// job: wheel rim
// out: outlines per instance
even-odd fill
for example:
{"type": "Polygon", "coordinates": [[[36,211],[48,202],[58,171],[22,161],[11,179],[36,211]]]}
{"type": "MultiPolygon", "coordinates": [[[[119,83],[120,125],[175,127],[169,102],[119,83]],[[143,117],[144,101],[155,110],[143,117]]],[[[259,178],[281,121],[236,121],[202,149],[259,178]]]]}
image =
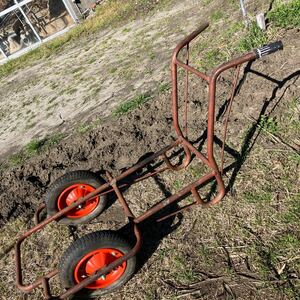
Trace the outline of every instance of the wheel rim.
{"type": "MultiPolygon", "coordinates": [[[[116,249],[108,248],[102,248],[104,249],[99,249],[91,252],[84,256],[77,264],[74,273],[74,277],[77,284],[86,278],[86,277],[90,276],[103,267],[108,265],[120,257],[124,255],[123,253],[116,249]]],[[[127,263],[125,261],[119,266],[86,287],[86,288],[91,289],[97,289],[104,288],[112,284],[118,280],[122,276],[125,271],[127,263]]]]}
{"type": "MultiPolygon", "coordinates": [[[[63,190],[59,196],[57,202],[58,209],[61,210],[69,206],[80,198],[84,197],[95,190],[95,188],[91,186],[86,184],[82,184],[78,183],[71,186],[63,190]]],[[[100,198],[98,196],[87,201],[80,206],[72,210],[66,214],[66,217],[75,219],[77,218],[81,218],[89,214],[98,206],[100,198]]]]}

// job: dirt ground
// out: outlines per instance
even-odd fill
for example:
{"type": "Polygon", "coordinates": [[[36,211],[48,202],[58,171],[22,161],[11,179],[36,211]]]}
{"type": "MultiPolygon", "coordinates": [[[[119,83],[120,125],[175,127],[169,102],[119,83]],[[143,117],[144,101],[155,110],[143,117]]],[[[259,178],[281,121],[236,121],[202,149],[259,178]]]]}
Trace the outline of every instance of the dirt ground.
{"type": "Polygon", "coordinates": [[[200,14],[194,12],[198,10],[199,1],[177,1],[175,5],[168,9],[159,12],[146,18],[133,21],[119,28],[101,31],[96,35],[82,39],[71,45],[59,55],[42,61],[38,64],[28,67],[0,80],[1,87],[0,98],[6,100],[1,102],[0,135],[1,139],[0,152],[0,158],[16,152],[20,146],[27,144],[33,137],[41,138],[50,132],[57,131],[61,132],[74,127],[74,120],[80,124],[93,117],[101,118],[110,115],[114,107],[123,101],[130,99],[137,95],[154,90],[160,83],[169,81],[169,63],[173,47],[182,38],[184,33],[190,32],[203,20],[206,13],[211,7],[203,7],[200,14]]]}
{"type": "MultiPolygon", "coordinates": [[[[284,32],[282,39],[285,46],[284,50],[244,67],[238,84],[239,88],[233,105],[225,151],[225,181],[228,192],[221,205],[208,210],[199,208],[158,223],[151,219],[142,225],[143,247],[138,256],[139,264],[137,272],[125,287],[111,295],[100,297],[103,299],[300,299],[299,279],[300,275],[299,184],[300,165],[299,158],[299,66],[300,58],[299,30],[291,29],[284,32]]],[[[167,12],[160,12],[150,19],[133,22],[116,32],[100,32],[99,40],[84,52],[70,47],[58,58],[16,73],[0,83],[6,87],[20,87],[0,90],[1,96],[11,100],[10,109],[1,126],[2,136],[8,146],[3,152],[28,141],[34,134],[42,134],[65,120],[74,124],[94,116],[105,116],[123,99],[132,98],[133,90],[148,91],[165,79],[170,51],[182,35],[174,33],[174,17],[179,15],[186,32],[206,14],[197,15],[190,8],[198,2],[182,1],[167,12]],[[38,104],[44,112],[52,96],[56,105],[48,118],[42,113],[36,116],[36,123],[26,137],[23,131],[13,131],[14,122],[23,118],[16,118],[17,106],[29,102],[28,110],[38,104]],[[150,65],[152,72],[136,82],[138,86],[130,86],[146,70],[133,68],[150,63],[149,53],[139,53],[139,63],[135,62],[137,55],[133,36],[141,37],[141,43],[156,41],[155,47],[158,51],[150,65]],[[115,47],[124,48],[124,43],[129,57],[119,58],[115,47]],[[159,26],[164,26],[166,35],[159,38],[154,34],[159,26]],[[133,64],[129,81],[123,77],[126,67],[133,64]],[[101,76],[101,88],[93,86],[103,70],[107,70],[101,76]],[[42,100],[37,103],[31,102],[33,92],[42,100]],[[100,36],[106,41],[107,48],[100,48],[100,36]],[[121,58],[123,71],[108,72],[120,65],[121,58]],[[88,59],[94,60],[93,68],[89,68],[88,59]],[[97,110],[86,114],[95,104],[97,110]],[[68,95],[67,89],[77,89],[68,95]],[[97,89],[96,96],[92,96],[93,89],[97,89]],[[92,100],[84,103],[85,96],[92,100]],[[28,73],[37,75],[29,78],[28,73]]],[[[72,135],[54,147],[16,167],[0,170],[0,222],[1,226],[0,269],[0,299],[41,299],[40,291],[24,296],[13,287],[15,278],[13,244],[18,234],[31,226],[33,213],[51,183],[58,177],[71,170],[91,170],[100,175],[104,169],[116,174],[138,162],[145,154],[157,151],[175,138],[170,107],[171,91],[159,91],[155,98],[137,109],[118,118],[110,118],[93,130],[81,135],[72,135]]],[[[24,276],[28,282],[48,269],[55,267],[64,251],[76,236],[81,236],[90,231],[121,228],[126,221],[115,199],[110,199],[111,205],[93,224],[78,226],[72,235],[67,227],[53,224],[25,243],[23,259],[27,267],[24,276]]],[[[131,187],[124,193],[137,216],[158,201],[167,197],[205,172],[201,163],[195,159],[188,169],[178,172],[167,172],[131,187]]],[[[203,83],[191,77],[189,116],[189,139],[205,154],[207,107],[206,87],[203,83]]],[[[228,99],[233,73],[228,71],[218,81],[217,122],[215,136],[215,155],[219,157],[224,121],[223,109],[228,99]]],[[[59,282],[54,280],[54,291],[59,292],[59,282]]],[[[210,186],[203,192],[209,194],[214,188],[210,186]]]]}

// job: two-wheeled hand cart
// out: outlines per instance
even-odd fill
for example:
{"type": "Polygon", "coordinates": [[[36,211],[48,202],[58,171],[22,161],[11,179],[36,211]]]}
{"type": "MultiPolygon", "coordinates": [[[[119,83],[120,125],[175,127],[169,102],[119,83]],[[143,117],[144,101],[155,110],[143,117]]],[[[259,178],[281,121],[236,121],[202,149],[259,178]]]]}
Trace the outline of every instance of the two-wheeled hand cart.
{"type": "MultiPolygon", "coordinates": [[[[45,197],[45,203],[40,206],[35,215],[36,225],[21,236],[18,240],[15,247],[17,286],[22,292],[29,292],[38,287],[43,287],[45,299],[64,299],[81,291],[88,294],[92,297],[112,291],[120,287],[127,282],[134,273],[136,261],[135,256],[141,247],[142,241],[139,225],[144,221],[172,203],[177,203],[190,194],[194,197],[194,202],[184,207],[184,209],[197,205],[208,207],[219,203],[226,193],[222,176],[223,171],[224,149],[229,114],[226,116],[220,168],[216,162],[213,149],[214,145],[213,140],[214,135],[216,82],[221,73],[231,68],[236,68],[231,97],[229,104],[229,112],[238,80],[241,65],[277,51],[283,48],[282,42],[279,41],[257,49],[224,63],[212,71],[210,75],[201,72],[189,65],[188,59],[184,62],[179,59],[179,53],[185,48],[188,56],[190,42],[209,26],[205,23],[179,43],[173,53],[171,66],[172,78],[172,110],[173,124],[178,138],[168,146],[142,160],[116,177],[113,177],[107,170],[105,179],[97,177],[94,173],[86,171],[77,171],[68,173],[56,180],[49,189],[45,197]],[[113,192],[123,209],[124,213],[133,229],[136,242],[132,248],[122,237],[112,231],[99,231],[88,234],[74,241],[62,256],[59,268],[52,271],[28,285],[23,284],[21,256],[21,245],[24,240],[55,220],[65,224],[78,224],[89,221],[98,216],[104,210],[107,200],[107,195],[113,192]],[[167,198],[162,200],[139,216],[135,216],[126,201],[122,192],[124,188],[165,171],[178,171],[189,166],[193,157],[203,162],[210,171],[200,178],[186,186],[176,193],[167,198]],[[187,137],[187,110],[185,109],[183,115],[183,128],[179,121],[178,88],[178,75],[179,69],[185,70],[186,75],[192,73],[208,84],[207,153],[207,157],[196,148],[187,137]],[[217,193],[215,197],[208,201],[201,198],[198,190],[207,182],[213,180],[217,186],[217,193]],[[124,184],[124,180],[157,159],[161,159],[162,164],[147,173],[141,173],[129,184],[124,184]],[[57,296],[52,296],[49,280],[58,274],[65,289],[57,296]],[[166,152],[179,147],[183,150],[184,158],[177,164],[172,163],[166,152]],[[41,222],[40,218],[41,212],[45,209],[47,210],[48,217],[41,222]]],[[[182,209],[177,209],[177,214],[182,209]]],[[[189,101],[185,98],[185,104],[189,101]]],[[[170,217],[173,213],[164,217],[170,217]]]]}

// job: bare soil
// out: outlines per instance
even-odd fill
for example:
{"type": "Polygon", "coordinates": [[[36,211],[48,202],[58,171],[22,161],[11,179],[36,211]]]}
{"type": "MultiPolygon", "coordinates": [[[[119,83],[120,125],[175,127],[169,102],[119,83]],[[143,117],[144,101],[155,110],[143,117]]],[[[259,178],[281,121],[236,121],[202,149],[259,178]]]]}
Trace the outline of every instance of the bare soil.
{"type": "MultiPolygon", "coordinates": [[[[299,149],[299,126],[291,127],[291,120],[299,121],[299,31],[293,29],[285,31],[281,39],[286,46],[283,51],[247,66],[242,71],[229,125],[229,131],[226,147],[226,170],[225,179],[228,192],[221,205],[208,210],[198,209],[182,214],[158,224],[151,219],[143,225],[143,248],[139,255],[139,267],[133,278],[123,289],[102,299],[299,299],[299,251],[290,251],[287,246],[279,243],[281,237],[288,233],[299,240],[300,230],[291,217],[286,224],[284,217],[290,213],[299,192],[299,162],[291,159],[299,149]],[[265,131],[259,119],[264,115],[272,117],[278,124],[278,132],[265,131]],[[275,260],[267,256],[274,243],[280,251],[275,260]],[[270,195],[271,199],[265,201],[261,195],[270,195]]],[[[172,126],[170,95],[169,91],[156,94],[155,98],[141,107],[117,119],[108,118],[98,128],[83,135],[72,135],[61,143],[17,167],[1,170],[0,203],[1,240],[0,257],[0,299],[42,299],[39,291],[23,297],[14,287],[13,244],[18,233],[31,226],[33,213],[51,183],[57,178],[68,171],[81,169],[94,171],[101,175],[103,170],[109,170],[115,175],[139,161],[145,154],[157,151],[172,141],[175,136],[172,126]]],[[[83,66],[98,46],[94,44],[86,53],[78,52],[75,48],[51,62],[52,69],[48,68],[49,62],[20,72],[1,84],[14,86],[14,80],[27,86],[26,71],[36,75],[36,93],[44,93],[45,99],[55,91],[60,107],[65,106],[63,118],[73,120],[77,115],[85,116],[82,102],[84,93],[91,88],[78,79],[75,84],[73,75],[68,72],[79,60],[83,66]],[[73,102],[61,102],[67,95],[62,92],[66,84],[77,89],[70,97],[73,102]],[[46,90],[43,79],[57,83],[55,88],[46,90]],[[64,84],[56,81],[55,76],[61,78],[61,71],[65,74],[64,84]],[[66,55],[74,59],[66,64],[66,55]],[[54,69],[60,73],[55,75],[54,69]]],[[[68,228],[54,224],[46,228],[39,236],[31,238],[24,246],[24,260],[27,266],[26,277],[28,281],[57,264],[62,253],[73,239],[93,230],[121,229],[125,221],[122,211],[113,198],[111,205],[93,224],[79,226],[72,235],[68,228]]],[[[153,204],[178,190],[205,171],[200,163],[194,160],[190,168],[179,173],[167,172],[132,187],[124,193],[137,216],[153,204]]],[[[205,152],[207,109],[206,86],[192,77],[191,82],[189,112],[190,140],[205,152]]],[[[125,40],[132,40],[137,32],[153,35],[147,24],[164,24],[164,17],[173,18],[176,11],[185,12],[187,29],[200,17],[191,12],[185,4],[193,1],[179,3],[170,13],[159,13],[151,20],[132,22],[130,32],[124,33],[124,27],[117,32],[100,33],[106,40],[124,47],[125,40]]],[[[86,104],[87,111],[97,104],[96,112],[108,113],[125,95],[129,95],[127,81],[102,76],[104,89],[97,92],[94,104],[86,104]],[[108,100],[116,96],[117,100],[113,103],[108,100]]],[[[223,106],[227,103],[233,72],[226,72],[218,81],[217,123],[215,137],[215,151],[218,158],[224,123],[223,106]]],[[[157,57],[157,63],[153,65],[153,72],[137,82],[149,89],[163,79],[168,55],[163,50],[157,57]]],[[[116,64],[115,48],[100,50],[103,59],[97,61],[98,70],[87,67],[83,77],[88,78],[94,83],[100,69],[108,70],[116,64]]],[[[162,38],[158,48],[166,50],[181,37],[175,34],[162,38]]],[[[127,59],[132,61],[135,55],[133,43],[127,59]]],[[[22,95],[11,92],[15,105],[22,95]]],[[[42,120],[48,119],[41,115],[37,127],[43,130],[42,120]]],[[[53,126],[58,125],[58,116],[53,114],[53,126]]],[[[59,290],[59,283],[54,281],[55,292],[59,290]]],[[[19,110],[15,109],[9,113],[12,117],[19,110]]],[[[172,29],[172,22],[168,22],[168,31],[172,29]]],[[[137,72],[131,79],[139,77],[141,73],[137,72]]],[[[17,133],[12,139],[19,137],[23,133],[17,133]]],[[[125,235],[129,235],[128,230],[123,229],[125,235]]],[[[22,97],[28,100],[26,93],[22,97]]]]}
{"type": "Polygon", "coordinates": [[[117,105],[139,94],[156,90],[161,82],[169,82],[169,63],[172,49],[185,33],[189,32],[204,20],[207,12],[211,10],[210,6],[201,8],[201,14],[194,14],[200,4],[192,1],[178,1],[174,6],[143,19],[138,19],[128,23],[122,27],[104,30],[70,45],[58,55],[44,60],[0,80],[1,87],[0,96],[3,100],[0,104],[1,113],[0,118],[0,159],[12,154],[35,138],[41,138],[52,132],[64,132],[74,128],[74,123],[79,125],[92,118],[102,118],[108,116],[117,105]]]}

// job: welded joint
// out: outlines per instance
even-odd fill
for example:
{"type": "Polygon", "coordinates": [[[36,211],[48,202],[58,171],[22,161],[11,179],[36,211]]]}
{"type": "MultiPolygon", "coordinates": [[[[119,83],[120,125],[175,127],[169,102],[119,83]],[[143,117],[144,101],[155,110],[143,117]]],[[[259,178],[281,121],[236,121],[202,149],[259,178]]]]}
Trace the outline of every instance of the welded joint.
{"type": "Polygon", "coordinates": [[[113,178],[110,172],[109,171],[105,171],[106,175],[106,176],[108,179],[108,181],[109,185],[113,187],[116,186],[117,182],[116,178],[113,178]]]}

